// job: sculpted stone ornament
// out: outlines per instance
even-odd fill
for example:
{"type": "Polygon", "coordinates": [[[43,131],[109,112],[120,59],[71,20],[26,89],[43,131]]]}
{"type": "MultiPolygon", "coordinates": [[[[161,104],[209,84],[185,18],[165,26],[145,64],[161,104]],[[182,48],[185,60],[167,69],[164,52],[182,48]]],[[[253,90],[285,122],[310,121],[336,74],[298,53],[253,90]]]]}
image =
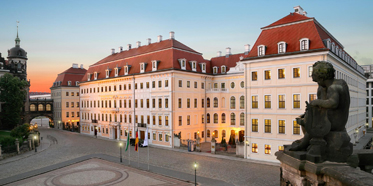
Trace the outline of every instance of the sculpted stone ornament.
{"type": "Polygon", "coordinates": [[[296,141],[291,145],[285,145],[285,149],[284,153],[299,159],[303,160],[305,159],[317,163],[325,161],[342,162],[346,162],[348,157],[352,154],[353,146],[350,142],[350,138],[345,127],[348,119],[350,102],[349,89],[347,83],[341,79],[334,79],[334,74],[335,70],[331,64],[323,61],[314,63],[312,77],[313,81],[317,82],[319,86],[317,92],[317,99],[310,102],[311,103],[306,102],[306,109],[305,113],[296,119],[297,123],[302,126],[302,130],[304,134],[304,138],[296,141]]]}

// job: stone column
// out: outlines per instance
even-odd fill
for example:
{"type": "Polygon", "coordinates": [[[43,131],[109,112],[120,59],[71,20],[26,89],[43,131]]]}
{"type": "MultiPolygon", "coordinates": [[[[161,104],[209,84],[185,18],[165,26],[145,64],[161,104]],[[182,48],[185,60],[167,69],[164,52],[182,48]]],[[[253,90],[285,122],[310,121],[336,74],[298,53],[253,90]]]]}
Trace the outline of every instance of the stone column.
{"type": "Polygon", "coordinates": [[[17,154],[20,154],[19,143],[18,139],[16,139],[15,142],[16,147],[17,151],[17,154]]]}
{"type": "Polygon", "coordinates": [[[216,141],[215,138],[212,138],[211,143],[211,153],[214,154],[215,154],[216,145],[216,141]]]}

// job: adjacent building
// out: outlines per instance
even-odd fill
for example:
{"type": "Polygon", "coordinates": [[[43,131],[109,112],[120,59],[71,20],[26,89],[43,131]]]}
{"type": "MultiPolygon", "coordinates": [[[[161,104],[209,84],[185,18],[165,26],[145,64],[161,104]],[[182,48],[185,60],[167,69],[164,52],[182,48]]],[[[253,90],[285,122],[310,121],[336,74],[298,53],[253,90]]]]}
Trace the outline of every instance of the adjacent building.
{"type": "Polygon", "coordinates": [[[366,87],[366,125],[370,128],[372,127],[373,123],[373,65],[362,65],[366,78],[367,76],[366,87]]]}
{"type": "Polygon", "coordinates": [[[87,70],[83,68],[82,64],[79,69],[78,64],[73,64],[70,68],[59,74],[58,75],[51,88],[51,97],[53,100],[53,119],[55,128],[62,129],[69,129],[73,130],[74,128],[78,128],[80,124],[79,99],[79,82],[85,74],[87,70]]]}

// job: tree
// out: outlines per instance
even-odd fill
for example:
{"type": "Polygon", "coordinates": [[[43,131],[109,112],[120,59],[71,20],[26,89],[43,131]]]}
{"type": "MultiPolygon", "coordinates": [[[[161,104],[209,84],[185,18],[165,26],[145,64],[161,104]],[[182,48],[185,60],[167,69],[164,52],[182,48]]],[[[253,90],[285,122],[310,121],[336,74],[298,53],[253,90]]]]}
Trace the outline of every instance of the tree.
{"type": "Polygon", "coordinates": [[[2,103],[1,108],[2,111],[1,116],[2,125],[0,128],[7,129],[11,129],[21,122],[21,117],[22,109],[24,105],[24,101],[26,93],[25,87],[27,86],[27,82],[18,78],[19,77],[13,77],[11,74],[7,73],[0,77],[0,102],[2,103]]]}

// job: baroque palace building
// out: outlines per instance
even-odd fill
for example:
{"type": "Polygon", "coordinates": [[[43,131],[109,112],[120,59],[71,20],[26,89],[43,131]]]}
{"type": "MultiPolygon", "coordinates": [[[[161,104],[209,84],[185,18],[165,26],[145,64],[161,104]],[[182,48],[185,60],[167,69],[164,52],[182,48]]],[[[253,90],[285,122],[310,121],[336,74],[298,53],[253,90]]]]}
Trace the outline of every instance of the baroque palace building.
{"type": "Polygon", "coordinates": [[[78,64],[72,64],[72,67],[64,71],[58,75],[51,88],[51,97],[53,100],[53,119],[55,128],[62,129],[67,129],[74,130],[74,128],[79,127],[80,123],[80,116],[79,105],[80,107],[79,98],[79,83],[85,74],[87,70],[83,68],[82,64],[79,69],[78,64]]]}
{"type": "Polygon", "coordinates": [[[158,36],[158,41],[152,44],[150,38],[144,47],[139,41],[134,49],[129,44],[126,50],[120,47],[118,53],[113,49],[110,55],[90,66],[80,83],[80,110],[81,132],[88,135],[95,135],[95,129],[98,136],[113,139],[125,139],[127,135],[134,137],[134,131],[140,130],[140,138],[144,139],[146,128],[148,128],[150,144],[167,147],[173,147],[174,134],[181,132],[181,139],[196,139],[198,135],[204,142],[209,142],[214,136],[218,143],[224,137],[228,142],[230,135],[240,141],[246,141],[244,158],[276,161],[274,153],[293,141],[302,137],[301,129],[294,119],[305,112],[305,101],[316,99],[317,84],[311,78],[313,64],[317,61],[325,60],[333,64],[336,70],[336,78],[344,78],[349,85],[351,98],[350,115],[347,128],[353,142],[360,137],[356,133],[365,122],[365,78],[361,67],[343,50],[343,46],[315,19],[306,16],[306,12],[300,6],[294,7],[295,12],[263,28],[251,52],[250,45],[246,45],[243,53],[232,54],[228,47],[225,56],[218,52],[217,57],[207,60],[198,52],[178,41],[174,37],[174,33],[170,31],[170,38],[162,41],[162,36],[158,36]]]}

